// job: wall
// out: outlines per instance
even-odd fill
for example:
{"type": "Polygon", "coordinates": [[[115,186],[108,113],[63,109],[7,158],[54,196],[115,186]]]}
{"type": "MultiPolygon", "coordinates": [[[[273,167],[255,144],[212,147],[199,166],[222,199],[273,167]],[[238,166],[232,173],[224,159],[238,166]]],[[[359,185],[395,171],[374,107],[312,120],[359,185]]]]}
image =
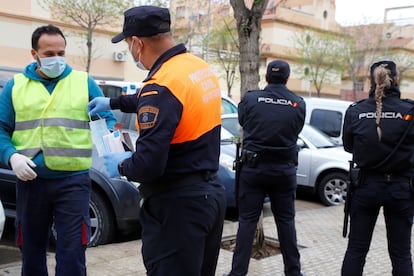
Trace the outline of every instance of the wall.
{"type": "MultiPolygon", "coordinates": [[[[51,19],[48,11],[39,6],[36,0],[17,0],[15,1],[2,1],[0,15],[0,35],[2,38],[0,42],[0,72],[8,69],[17,70],[21,70],[29,63],[33,61],[30,51],[31,47],[31,37],[32,33],[37,27],[47,24],[53,24],[61,28],[67,40],[66,57],[68,62],[74,69],[81,70],[85,70],[87,54],[86,40],[81,38],[79,34],[82,30],[79,26],[67,24],[51,19]]],[[[113,35],[122,30],[122,27],[114,29],[95,28],[93,42],[93,54],[90,73],[94,77],[102,79],[134,80],[138,77],[130,73],[132,67],[137,71],[128,53],[127,45],[124,41],[113,45],[110,40],[113,35]],[[126,62],[113,61],[114,52],[124,52],[126,55],[126,62]]],[[[120,27],[122,24],[124,16],[120,15],[120,27]]]]}

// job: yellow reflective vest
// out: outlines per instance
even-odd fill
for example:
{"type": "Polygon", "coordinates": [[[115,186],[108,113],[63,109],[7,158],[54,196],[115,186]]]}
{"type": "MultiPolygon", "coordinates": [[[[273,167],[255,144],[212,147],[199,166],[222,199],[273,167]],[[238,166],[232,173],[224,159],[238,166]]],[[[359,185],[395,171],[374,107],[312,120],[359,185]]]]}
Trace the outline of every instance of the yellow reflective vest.
{"type": "Polygon", "coordinates": [[[32,80],[21,74],[14,75],[14,84],[12,92],[12,101],[15,112],[15,129],[12,136],[12,141],[18,152],[30,158],[34,157],[41,151],[43,152],[46,166],[51,170],[66,171],[75,171],[89,169],[92,163],[92,142],[88,122],[87,105],[89,101],[88,84],[88,78],[87,73],[73,70],[69,75],[59,81],[51,94],[47,90],[41,82],[32,80]]]}

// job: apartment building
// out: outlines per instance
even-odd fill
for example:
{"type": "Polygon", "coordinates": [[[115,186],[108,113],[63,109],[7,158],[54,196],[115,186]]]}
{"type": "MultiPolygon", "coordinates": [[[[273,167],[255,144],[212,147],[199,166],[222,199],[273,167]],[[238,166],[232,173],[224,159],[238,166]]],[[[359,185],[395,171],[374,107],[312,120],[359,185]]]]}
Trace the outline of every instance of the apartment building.
{"type": "MultiPolygon", "coordinates": [[[[291,53],[295,48],[293,39],[294,35],[310,28],[318,32],[340,32],[340,27],[335,20],[335,0],[293,0],[283,1],[280,5],[278,0],[269,0],[262,22],[262,31],[260,45],[261,56],[260,81],[259,86],[263,88],[265,84],[264,76],[267,63],[274,59],[286,59],[291,65],[292,71],[288,86],[293,90],[304,96],[316,96],[316,90],[311,84],[302,67],[295,63],[295,59],[291,53]]],[[[20,71],[27,64],[33,60],[30,54],[30,38],[33,31],[38,26],[51,23],[59,26],[63,31],[67,39],[67,60],[75,69],[86,70],[86,41],[78,34],[84,32],[79,26],[66,24],[51,17],[51,13],[40,6],[37,0],[17,0],[15,1],[3,1],[0,10],[0,34],[2,38],[0,42],[0,81],[20,71]]],[[[205,38],[224,17],[232,17],[232,9],[228,0],[170,0],[170,6],[174,34],[178,41],[184,42],[190,51],[208,60],[218,74],[223,90],[226,86],[225,75],[222,68],[217,62],[205,42],[205,38]]],[[[122,28],[123,15],[119,15],[119,27],[96,28],[93,35],[93,53],[90,74],[97,79],[140,81],[145,78],[147,72],[137,70],[128,52],[126,43],[111,44],[110,38],[122,28]]],[[[414,98],[414,61],[410,63],[414,58],[414,52],[413,25],[400,26],[389,23],[385,25],[382,35],[392,34],[385,46],[388,53],[400,53],[411,66],[404,68],[405,80],[402,89],[404,97],[414,98]]],[[[353,100],[353,83],[345,73],[332,71],[332,80],[324,85],[321,92],[321,97],[339,98],[353,100]]],[[[236,77],[232,90],[232,94],[235,101],[239,101],[240,91],[238,76],[238,69],[235,69],[236,77]]],[[[361,95],[365,97],[369,84],[365,81],[367,76],[361,76],[361,95]]],[[[369,61],[365,61],[365,67],[369,66],[369,61]]],[[[253,0],[246,0],[247,6],[253,0]]]]}
{"type": "MultiPolygon", "coordinates": [[[[61,28],[67,40],[66,57],[69,64],[74,68],[80,70],[86,70],[87,49],[85,38],[79,34],[86,32],[79,27],[80,26],[67,24],[61,22],[51,17],[51,13],[40,6],[37,0],[18,0],[14,1],[2,1],[0,9],[0,34],[1,38],[0,45],[0,80],[8,78],[17,72],[19,72],[29,63],[33,61],[30,51],[31,47],[31,37],[33,30],[42,25],[53,24],[61,28]]],[[[93,34],[92,47],[93,50],[90,74],[97,79],[125,80],[138,81],[143,80],[146,74],[137,70],[128,52],[127,43],[122,43],[112,44],[110,38],[122,29],[123,15],[119,15],[119,22],[118,27],[96,28],[93,34]]]]}
{"type": "MultiPolygon", "coordinates": [[[[291,76],[287,86],[302,95],[316,95],[316,90],[305,75],[304,68],[295,62],[296,58],[292,54],[295,49],[294,34],[302,33],[309,28],[316,32],[336,34],[340,37],[344,32],[335,20],[336,7],[335,0],[290,0],[281,2],[277,0],[270,0],[263,16],[260,49],[262,64],[259,73],[261,77],[260,88],[265,85],[264,77],[266,64],[274,59],[285,59],[292,65],[291,76]]],[[[186,37],[185,41],[189,43],[194,52],[205,58],[206,50],[204,46],[200,46],[202,41],[208,34],[216,22],[220,22],[224,16],[232,15],[232,10],[228,1],[217,0],[199,1],[201,5],[195,4],[194,0],[171,0],[170,5],[175,25],[175,34],[179,37],[186,37]]],[[[371,60],[367,58],[361,61],[366,70],[360,70],[357,83],[352,82],[347,72],[331,71],[331,77],[329,82],[324,83],[321,93],[321,97],[338,98],[352,100],[366,97],[369,86],[367,73],[371,60]]],[[[381,31],[376,35],[385,37],[390,29],[393,34],[392,40],[387,38],[377,51],[376,58],[391,58],[391,52],[393,58],[402,56],[406,59],[403,65],[414,65],[414,61],[409,63],[408,59],[414,58],[413,38],[412,25],[401,26],[391,23],[386,24],[380,24],[381,31]]],[[[414,71],[404,68],[406,70],[402,90],[405,97],[414,98],[411,94],[414,90],[414,71]]],[[[252,0],[245,0],[247,6],[251,5],[252,0]]],[[[237,81],[234,90],[238,91],[237,81]]],[[[210,58],[210,63],[214,62],[210,58]]]]}

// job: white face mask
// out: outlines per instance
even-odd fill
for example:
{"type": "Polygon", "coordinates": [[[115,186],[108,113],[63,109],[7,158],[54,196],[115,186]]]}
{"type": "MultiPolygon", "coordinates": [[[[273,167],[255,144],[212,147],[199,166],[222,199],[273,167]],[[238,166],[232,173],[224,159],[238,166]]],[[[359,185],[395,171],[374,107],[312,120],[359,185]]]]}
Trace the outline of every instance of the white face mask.
{"type": "Polygon", "coordinates": [[[147,68],[145,68],[145,66],[141,63],[140,59],[141,53],[139,53],[139,55],[138,62],[135,58],[132,52],[132,48],[133,46],[134,40],[132,40],[131,47],[130,46],[129,51],[132,57],[135,64],[139,69],[143,70],[147,70],[147,68]]]}
{"type": "Polygon", "coordinates": [[[60,56],[56,56],[41,58],[37,52],[38,57],[40,61],[40,71],[44,74],[50,78],[55,78],[61,75],[65,69],[66,67],[66,61],[64,57],[60,56]]]}

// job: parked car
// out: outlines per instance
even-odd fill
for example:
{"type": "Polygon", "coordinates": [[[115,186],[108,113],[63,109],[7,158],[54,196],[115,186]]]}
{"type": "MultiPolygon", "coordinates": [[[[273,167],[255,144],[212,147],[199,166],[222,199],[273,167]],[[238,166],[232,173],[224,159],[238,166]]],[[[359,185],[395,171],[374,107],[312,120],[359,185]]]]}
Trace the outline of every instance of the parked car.
{"type": "MultiPolygon", "coordinates": [[[[90,205],[91,231],[91,238],[89,246],[94,246],[102,244],[110,243],[118,232],[124,235],[137,231],[140,227],[138,216],[139,214],[139,204],[141,197],[137,188],[139,183],[130,182],[123,178],[112,178],[108,177],[103,161],[103,157],[99,156],[95,147],[92,153],[92,166],[90,170],[90,175],[92,182],[92,189],[90,205]]],[[[5,213],[7,217],[15,218],[16,214],[16,183],[17,179],[13,171],[3,164],[0,163],[0,198],[4,205],[5,213]]]]}
{"type": "Polygon", "coordinates": [[[333,141],[339,145],[342,145],[342,137],[343,125],[346,109],[353,103],[349,101],[335,99],[319,98],[304,98],[306,105],[306,112],[305,123],[309,124],[320,130],[333,139],[333,141]]]}
{"type": "Polygon", "coordinates": [[[223,90],[222,92],[222,97],[221,112],[222,116],[224,114],[233,114],[238,112],[237,109],[237,104],[229,97],[227,95],[223,90]]]}
{"type": "Polygon", "coordinates": [[[221,129],[221,141],[220,150],[219,165],[219,169],[217,173],[219,181],[223,185],[225,189],[227,208],[236,208],[235,191],[235,171],[233,168],[233,164],[235,160],[236,154],[236,146],[233,134],[228,131],[223,127],[221,129]]]}
{"type": "MultiPolygon", "coordinates": [[[[310,189],[318,196],[323,204],[328,205],[336,205],[343,204],[346,198],[347,192],[347,176],[349,168],[348,161],[352,158],[350,153],[345,152],[342,146],[336,144],[325,134],[310,125],[305,124],[303,129],[299,135],[299,138],[297,143],[300,148],[298,157],[297,180],[298,187],[310,189]]],[[[238,123],[238,119],[237,114],[228,114],[222,116],[222,124],[233,136],[240,136],[240,127],[238,123]]]]}
{"type": "Polygon", "coordinates": [[[1,239],[3,231],[4,231],[5,221],[5,215],[4,210],[1,199],[0,201],[0,239],[1,239]]]}
{"type": "Polygon", "coordinates": [[[116,97],[120,95],[133,94],[137,92],[137,89],[141,88],[142,84],[141,82],[118,81],[109,80],[95,80],[95,81],[99,86],[103,92],[106,97],[116,97]]]}

